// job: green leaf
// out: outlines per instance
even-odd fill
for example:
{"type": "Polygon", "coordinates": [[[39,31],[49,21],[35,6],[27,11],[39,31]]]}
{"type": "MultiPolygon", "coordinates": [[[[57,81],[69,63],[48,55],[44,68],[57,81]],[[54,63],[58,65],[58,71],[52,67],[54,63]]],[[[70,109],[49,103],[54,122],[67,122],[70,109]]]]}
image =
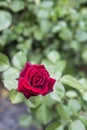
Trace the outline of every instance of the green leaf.
{"type": "Polygon", "coordinates": [[[66,61],[64,60],[59,60],[56,64],[56,69],[59,71],[63,72],[66,66],[66,61]]]}
{"type": "Polygon", "coordinates": [[[69,130],[86,130],[86,129],[83,123],[79,120],[76,120],[72,122],[71,121],[70,128],[69,130]]]}
{"type": "Polygon", "coordinates": [[[0,31],[1,31],[8,28],[11,24],[12,20],[11,14],[7,11],[1,10],[0,11],[0,31]]]}
{"type": "Polygon", "coordinates": [[[78,90],[83,89],[84,89],[84,87],[78,80],[73,77],[69,75],[67,75],[63,76],[60,80],[63,84],[69,85],[71,87],[78,89],[78,90]]]}
{"type": "Polygon", "coordinates": [[[48,94],[44,96],[42,101],[43,101],[44,104],[49,107],[53,106],[55,104],[55,100],[52,100],[52,98],[50,98],[50,94],[48,94]]]}
{"type": "Polygon", "coordinates": [[[60,99],[58,95],[57,91],[53,91],[50,95],[51,98],[56,101],[60,101],[60,99]]]}
{"type": "Polygon", "coordinates": [[[39,41],[41,41],[43,39],[44,35],[43,31],[37,30],[35,30],[34,35],[35,39],[39,41]]]}
{"type": "Polygon", "coordinates": [[[57,80],[59,80],[62,75],[62,72],[58,71],[59,72],[55,71],[57,72],[54,71],[52,72],[51,73],[51,77],[57,80]]]}
{"type": "Polygon", "coordinates": [[[45,68],[49,68],[50,65],[52,65],[54,64],[50,61],[46,59],[43,59],[41,63],[42,64],[43,64],[47,67],[45,68]]]}
{"type": "Polygon", "coordinates": [[[1,53],[0,54],[0,72],[1,72],[5,70],[9,67],[9,60],[7,56],[1,53]]]}
{"type": "Polygon", "coordinates": [[[56,63],[56,61],[60,59],[60,54],[55,50],[51,51],[50,53],[48,53],[47,57],[51,62],[56,63]]]}
{"type": "Polygon", "coordinates": [[[36,108],[35,101],[36,100],[33,101],[29,99],[30,100],[25,100],[26,105],[30,108],[36,108]]]}
{"type": "Polygon", "coordinates": [[[13,65],[18,69],[22,69],[25,64],[27,60],[26,54],[23,53],[23,52],[19,52],[15,55],[14,56],[12,60],[13,65]]]}
{"type": "Polygon", "coordinates": [[[56,108],[58,112],[62,119],[63,119],[67,122],[71,121],[70,117],[69,116],[61,103],[58,103],[57,107],[56,108]]]}
{"type": "Polygon", "coordinates": [[[40,0],[34,0],[37,5],[41,4],[40,3],[40,0]]]}
{"type": "Polygon", "coordinates": [[[6,1],[0,1],[0,7],[7,7],[8,5],[6,1]]]}
{"type": "MultiPolygon", "coordinates": [[[[47,8],[48,9],[48,8],[51,8],[53,6],[53,1],[46,1],[47,0],[41,2],[41,6],[42,8],[47,8]]],[[[38,1],[38,0],[37,0],[38,1]]],[[[39,1],[40,1],[40,0],[39,1]]]]}
{"type": "Polygon", "coordinates": [[[61,102],[61,101],[65,94],[65,90],[64,87],[60,82],[56,81],[54,88],[54,90],[51,94],[50,92],[50,97],[54,100],[61,102]]]}
{"type": "Polygon", "coordinates": [[[59,25],[55,25],[52,30],[52,33],[58,33],[60,31],[61,27],[59,25]]]}
{"type": "Polygon", "coordinates": [[[9,5],[9,8],[14,12],[18,12],[24,9],[25,7],[25,3],[23,1],[19,1],[15,0],[16,1],[12,1],[9,5]]]}
{"type": "Polygon", "coordinates": [[[43,59],[41,63],[45,65],[47,70],[48,70],[51,76],[52,77],[56,79],[56,80],[60,79],[61,76],[64,69],[65,69],[66,63],[64,60],[60,60],[55,63],[57,64],[54,64],[48,60],[44,59],[44,61],[43,59]]]}
{"type": "Polygon", "coordinates": [[[39,123],[40,122],[43,124],[47,124],[51,119],[52,118],[51,113],[52,113],[47,107],[47,105],[46,107],[43,103],[37,110],[36,113],[36,117],[38,121],[39,119],[39,123]]]}
{"type": "MultiPolygon", "coordinates": [[[[66,112],[68,116],[72,117],[73,115],[73,113],[69,106],[64,104],[63,106],[65,111],[66,112]]],[[[76,116],[76,115],[75,114],[75,116],[76,116]]]]}
{"type": "Polygon", "coordinates": [[[15,89],[16,90],[18,85],[17,80],[11,79],[7,80],[9,79],[5,80],[3,80],[4,85],[6,89],[10,91],[10,90],[15,89]]]}
{"type": "Polygon", "coordinates": [[[73,115],[77,115],[77,112],[81,110],[81,106],[78,100],[74,99],[70,99],[68,103],[68,107],[70,107],[70,108],[73,113],[73,115]],[[74,105],[73,106],[73,104],[74,104],[74,105]]]}
{"type": "Polygon", "coordinates": [[[21,125],[23,127],[30,127],[28,126],[32,125],[33,119],[32,121],[32,116],[30,115],[22,114],[24,115],[20,116],[19,121],[19,125],[21,125]]]}
{"type": "Polygon", "coordinates": [[[84,30],[79,29],[76,34],[75,36],[77,41],[79,42],[83,42],[87,41],[87,32],[83,31],[84,30]]]}
{"type": "Polygon", "coordinates": [[[46,65],[46,68],[49,72],[51,76],[52,77],[57,80],[61,77],[62,73],[58,68],[58,66],[56,65],[50,65],[52,64],[48,65],[50,64],[46,65]],[[58,70],[57,71],[57,69],[58,69],[58,70]]]}
{"type": "Polygon", "coordinates": [[[8,78],[8,80],[11,79],[17,79],[19,76],[19,70],[16,69],[12,67],[9,68],[5,71],[4,71],[2,75],[4,77],[2,78],[7,80],[8,78]]]}
{"type": "Polygon", "coordinates": [[[58,68],[58,65],[56,64],[54,64],[48,60],[44,59],[45,60],[42,60],[41,64],[44,64],[46,68],[49,72],[51,76],[52,77],[57,80],[61,77],[62,73],[61,70],[63,69],[61,66],[62,69],[58,69],[61,67],[58,68]],[[57,70],[57,71],[56,72],[56,70],[57,70]]]}
{"type": "Polygon", "coordinates": [[[62,38],[64,41],[68,41],[72,39],[72,32],[68,27],[63,29],[62,29],[59,35],[61,39],[62,38]]]}
{"type": "Polygon", "coordinates": [[[79,52],[80,47],[79,42],[78,42],[74,40],[72,40],[70,44],[72,45],[70,45],[73,50],[77,52],[78,50],[79,52]]]}
{"type": "Polygon", "coordinates": [[[83,85],[85,90],[87,90],[87,79],[84,77],[80,79],[79,82],[83,85]]]}
{"type": "Polygon", "coordinates": [[[64,130],[64,126],[62,125],[60,126],[58,126],[60,127],[55,130],[64,130]]]}
{"type": "Polygon", "coordinates": [[[51,74],[52,78],[55,78],[53,79],[59,80],[62,75],[62,72],[58,71],[60,72],[56,71],[58,72],[54,72],[51,74]]]}
{"type": "Polygon", "coordinates": [[[66,93],[66,96],[69,98],[74,98],[78,96],[76,92],[72,90],[68,90],[66,93]]]}
{"type": "Polygon", "coordinates": [[[53,33],[58,33],[61,29],[62,31],[64,27],[65,28],[67,26],[66,21],[62,21],[64,20],[60,21],[59,20],[58,24],[55,25],[52,30],[53,33]]]}
{"type": "Polygon", "coordinates": [[[40,95],[38,96],[30,97],[29,100],[25,100],[25,104],[26,103],[28,107],[32,108],[36,108],[37,107],[41,104],[42,100],[42,96],[40,95]]]}
{"type": "Polygon", "coordinates": [[[60,123],[58,122],[54,122],[49,125],[48,126],[46,129],[47,130],[57,130],[60,125],[60,123]]]}
{"type": "Polygon", "coordinates": [[[82,56],[83,60],[87,63],[87,49],[82,52],[82,56]]]}
{"type": "Polygon", "coordinates": [[[87,91],[86,91],[82,94],[83,100],[87,102],[87,91]]]}
{"type": "Polygon", "coordinates": [[[84,124],[87,128],[87,116],[85,115],[80,115],[78,118],[80,119],[83,124],[84,122],[84,124]]]}
{"type": "Polygon", "coordinates": [[[11,102],[11,103],[15,104],[20,103],[24,101],[24,95],[21,93],[14,90],[13,90],[11,91],[10,92],[9,98],[11,102]]]}
{"type": "Polygon", "coordinates": [[[40,19],[48,19],[49,18],[49,14],[48,10],[41,8],[43,9],[40,9],[35,12],[39,20],[40,19]]]}

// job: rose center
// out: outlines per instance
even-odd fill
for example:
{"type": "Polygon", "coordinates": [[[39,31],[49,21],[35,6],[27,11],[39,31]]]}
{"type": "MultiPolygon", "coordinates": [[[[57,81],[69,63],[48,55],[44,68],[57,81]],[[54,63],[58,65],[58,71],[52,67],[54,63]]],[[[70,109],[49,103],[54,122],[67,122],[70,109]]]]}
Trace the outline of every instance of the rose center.
{"type": "Polygon", "coordinates": [[[35,82],[38,83],[40,79],[40,76],[38,76],[35,78],[35,82]]]}
{"type": "Polygon", "coordinates": [[[40,74],[38,74],[34,75],[34,77],[32,79],[31,83],[33,87],[41,87],[41,85],[43,85],[45,78],[44,76],[40,74]]]}

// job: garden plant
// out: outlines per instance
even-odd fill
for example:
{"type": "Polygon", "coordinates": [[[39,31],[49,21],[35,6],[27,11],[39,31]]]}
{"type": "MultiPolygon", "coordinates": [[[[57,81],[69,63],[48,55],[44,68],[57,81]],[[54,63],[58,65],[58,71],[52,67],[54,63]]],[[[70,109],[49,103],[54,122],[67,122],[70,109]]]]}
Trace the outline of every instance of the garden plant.
{"type": "Polygon", "coordinates": [[[0,69],[1,79],[3,83],[5,88],[9,91],[9,99],[12,104],[16,104],[25,103],[27,107],[28,114],[24,114],[19,117],[19,124],[24,127],[28,127],[32,125],[39,129],[44,130],[87,130],[87,0],[0,0],[0,69]]]}

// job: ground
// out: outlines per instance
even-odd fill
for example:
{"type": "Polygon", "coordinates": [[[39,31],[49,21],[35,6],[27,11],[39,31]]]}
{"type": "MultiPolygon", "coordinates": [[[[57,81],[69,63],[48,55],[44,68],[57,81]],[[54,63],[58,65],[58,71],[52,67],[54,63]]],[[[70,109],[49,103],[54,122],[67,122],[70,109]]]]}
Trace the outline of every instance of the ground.
{"type": "Polygon", "coordinates": [[[34,126],[28,128],[24,128],[20,126],[19,126],[18,122],[19,118],[20,115],[28,113],[27,112],[27,106],[26,108],[25,104],[19,104],[15,105],[11,104],[11,103],[8,98],[8,91],[4,88],[2,84],[0,84],[0,130],[36,130],[36,128],[32,127],[34,126]]]}

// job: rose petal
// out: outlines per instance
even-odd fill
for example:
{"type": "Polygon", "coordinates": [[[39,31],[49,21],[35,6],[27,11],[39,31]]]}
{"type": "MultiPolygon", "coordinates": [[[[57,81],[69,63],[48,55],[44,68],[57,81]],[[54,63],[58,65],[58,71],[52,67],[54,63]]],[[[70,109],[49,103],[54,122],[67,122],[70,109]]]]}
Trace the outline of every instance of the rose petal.
{"type": "Polygon", "coordinates": [[[31,66],[34,67],[36,69],[45,69],[45,66],[43,65],[42,65],[35,64],[31,66]]]}
{"type": "Polygon", "coordinates": [[[22,78],[20,78],[18,84],[18,91],[23,93],[26,97],[28,96],[29,98],[29,92],[28,92],[26,88],[25,90],[25,87],[23,85],[24,79],[22,78]]]}
{"type": "Polygon", "coordinates": [[[43,95],[45,95],[53,91],[54,83],[55,85],[56,80],[52,78],[49,78],[49,82],[47,88],[48,88],[46,92],[46,89],[43,93],[43,95]]]}
{"type": "Polygon", "coordinates": [[[39,65],[35,64],[31,66],[34,67],[35,69],[44,70],[49,76],[49,74],[47,70],[44,65],[39,65]]]}
{"type": "Polygon", "coordinates": [[[49,78],[49,82],[48,87],[50,92],[53,91],[53,88],[56,81],[54,78],[49,78]]]}
{"type": "Polygon", "coordinates": [[[33,92],[35,95],[35,93],[38,94],[38,89],[30,85],[29,84],[28,82],[24,81],[23,84],[26,89],[30,92],[33,92]]]}
{"type": "Polygon", "coordinates": [[[32,96],[37,96],[39,94],[32,91],[30,90],[32,89],[28,89],[32,87],[31,86],[30,87],[28,83],[28,87],[26,87],[25,80],[24,78],[20,78],[19,80],[18,87],[18,91],[23,93],[24,94],[26,98],[28,98],[32,96]]]}
{"type": "Polygon", "coordinates": [[[29,62],[27,62],[25,66],[21,72],[20,73],[20,77],[24,77],[26,73],[28,68],[29,68],[33,65],[29,62]]]}

